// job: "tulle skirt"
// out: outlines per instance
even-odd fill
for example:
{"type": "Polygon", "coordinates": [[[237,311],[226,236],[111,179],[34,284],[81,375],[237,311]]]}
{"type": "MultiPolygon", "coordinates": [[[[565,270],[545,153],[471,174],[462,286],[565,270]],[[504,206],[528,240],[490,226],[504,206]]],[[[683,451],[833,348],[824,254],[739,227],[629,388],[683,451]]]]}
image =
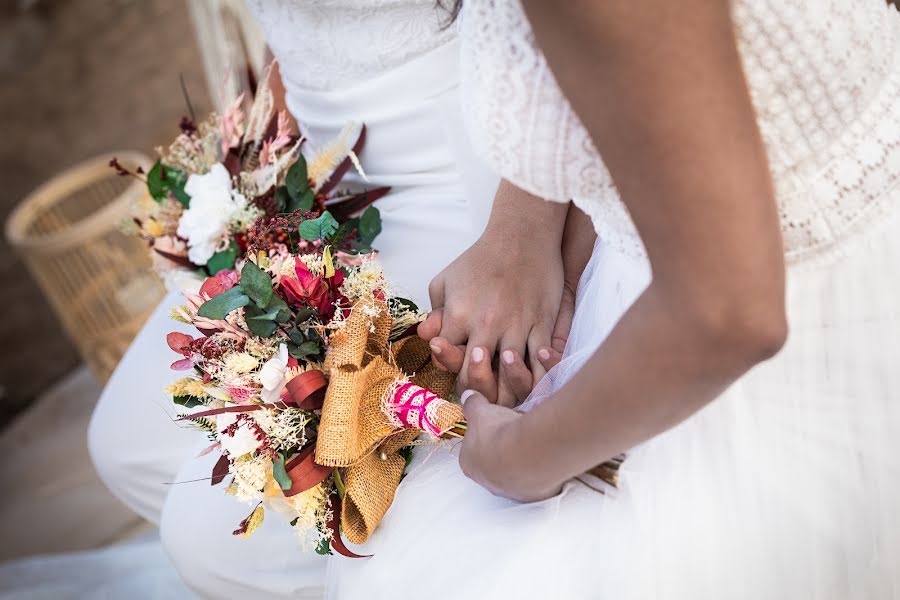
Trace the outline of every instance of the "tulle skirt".
{"type": "MultiPolygon", "coordinates": [[[[521,504],[495,497],[461,475],[454,447],[421,448],[383,523],[363,549],[375,557],[366,560],[332,559],[328,587],[331,598],[498,598],[701,599],[900,598],[900,312],[900,219],[894,218],[835,263],[791,268],[787,279],[791,339],[777,357],[755,368],[713,403],[677,427],[631,450],[622,468],[619,489],[602,494],[574,480],[558,496],[539,503],[521,504]]],[[[524,409],[547,399],[577,371],[650,281],[646,260],[625,255],[599,242],[580,286],[577,313],[565,360],[541,382],[524,409]]]]}

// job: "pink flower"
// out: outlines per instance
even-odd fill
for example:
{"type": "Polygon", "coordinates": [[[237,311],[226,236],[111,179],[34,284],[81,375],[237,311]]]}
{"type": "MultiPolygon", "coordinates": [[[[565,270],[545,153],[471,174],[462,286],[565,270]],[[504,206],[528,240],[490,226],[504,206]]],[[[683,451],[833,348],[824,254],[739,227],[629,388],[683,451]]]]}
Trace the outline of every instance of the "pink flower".
{"type": "Polygon", "coordinates": [[[232,398],[235,403],[240,404],[247,404],[250,400],[253,394],[253,391],[245,388],[227,387],[226,389],[232,398]]]}
{"type": "Polygon", "coordinates": [[[276,136],[264,141],[259,156],[259,163],[261,167],[275,162],[277,152],[289,145],[292,139],[289,118],[286,110],[283,110],[278,113],[276,136]]]}
{"type": "Polygon", "coordinates": [[[237,272],[233,270],[224,270],[210,277],[204,282],[199,291],[201,295],[206,294],[210,299],[234,287],[239,282],[239,276],[237,272]]]}
{"type": "Polygon", "coordinates": [[[286,296],[286,300],[295,306],[305,306],[316,310],[324,320],[330,319],[334,311],[328,283],[323,277],[314,275],[308,270],[302,262],[298,261],[295,267],[296,278],[288,277],[282,277],[280,285],[286,296]]]}
{"type": "Polygon", "coordinates": [[[227,155],[230,148],[235,148],[239,146],[244,132],[244,114],[242,108],[244,97],[242,93],[226,110],[224,115],[221,120],[221,139],[222,153],[227,155]]]}

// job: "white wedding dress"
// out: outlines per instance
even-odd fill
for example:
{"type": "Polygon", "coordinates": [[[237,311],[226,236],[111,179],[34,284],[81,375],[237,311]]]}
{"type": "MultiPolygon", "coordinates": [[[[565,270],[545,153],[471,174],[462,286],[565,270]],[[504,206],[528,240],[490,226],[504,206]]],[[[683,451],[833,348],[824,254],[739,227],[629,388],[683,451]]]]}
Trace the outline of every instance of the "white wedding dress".
{"type": "MultiPolygon", "coordinates": [[[[366,123],[366,144],[359,157],[368,181],[355,174],[348,177],[358,185],[392,186],[392,192],[377,202],[384,228],[375,243],[392,286],[427,310],[429,303],[427,287],[432,278],[475,241],[484,227],[499,180],[471,151],[465,133],[459,98],[459,47],[455,29],[443,28],[447,13],[435,7],[433,0],[257,0],[249,3],[279,64],[289,108],[313,147],[328,142],[350,121],[366,123]]],[[[187,585],[206,598],[322,598],[327,558],[303,550],[292,528],[275,513],[268,514],[263,525],[246,540],[230,534],[252,508],[224,494],[224,489],[203,481],[170,486],[162,512],[161,529],[164,546],[187,585]]],[[[179,483],[208,478],[216,456],[193,459],[209,443],[202,434],[193,433],[191,449],[179,448],[182,466],[167,477],[179,483]]],[[[132,381],[159,395],[164,381],[147,381],[132,371],[132,381]]],[[[162,446],[175,425],[166,422],[167,430],[148,447],[162,446]]],[[[154,360],[167,364],[172,360],[167,354],[154,360]]],[[[162,342],[166,329],[153,332],[162,342]]]]}
{"type": "MultiPolygon", "coordinates": [[[[619,490],[602,495],[572,481],[556,498],[524,505],[493,496],[461,475],[453,450],[420,451],[383,522],[363,550],[374,557],[366,560],[334,559],[329,566],[329,594],[335,598],[547,598],[620,600],[633,599],[884,599],[900,597],[900,286],[895,279],[900,271],[900,17],[881,0],[735,0],[734,23],[777,190],[788,263],[789,342],[776,358],[757,367],[708,407],[675,428],[633,449],[621,469],[619,490]]],[[[579,287],[577,314],[564,361],[541,382],[523,409],[549,399],[588,358],[651,279],[641,242],[589,137],[563,97],[534,41],[518,0],[466,0],[461,21],[464,107],[476,148],[507,180],[554,201],[573,198],[593,219],[600,238],[579,287]]]]}

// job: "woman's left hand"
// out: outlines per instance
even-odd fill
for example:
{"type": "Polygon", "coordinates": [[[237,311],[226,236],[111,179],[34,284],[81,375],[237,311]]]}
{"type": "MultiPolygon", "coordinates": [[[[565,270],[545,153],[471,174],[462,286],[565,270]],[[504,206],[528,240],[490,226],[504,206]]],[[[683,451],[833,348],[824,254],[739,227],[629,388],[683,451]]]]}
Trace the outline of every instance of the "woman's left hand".
{"type": "Polygon", "coordinates": [[[526,417],[517,411],[490,402],[480,393],[468,389],[461,397],[467,422],[467,430],[462,442],[462,448],[459,461],[464,474],[494,494],[522,502],[533,502],[551,497],[559,493],[561,485],[544,482],[534,465],[525,464],[523,460],[523,425],[526,417]]]}

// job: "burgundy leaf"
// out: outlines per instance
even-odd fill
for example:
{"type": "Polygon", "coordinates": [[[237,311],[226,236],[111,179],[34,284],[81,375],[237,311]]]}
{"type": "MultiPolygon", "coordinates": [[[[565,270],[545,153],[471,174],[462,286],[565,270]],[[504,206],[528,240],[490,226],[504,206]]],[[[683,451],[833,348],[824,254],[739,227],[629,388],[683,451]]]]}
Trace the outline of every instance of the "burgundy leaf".
{"type": "Polygon", "coordinates": [[[349,558],[367,558],[373,555],[359,555],[350,550],[344,543],[340,533],[341,499],[336,491],[331,495],[332,512],[332,516],[327,526],[332,533],[330,541],[332,548],[342,555],[349,558]]]}
{"type": "Polygon", "coordinates": [[[332,472],[334,468],[317,464],[314,459],[315,444],[310,444],[297,455],[287,462],[285,467],[288,477],[292,480],[293,484],[289,490],[285,491],[284,495],[289,497],[311,489],[326,479],[332,472]]]}
{"type": "Polygon", "coordinates": [[[211,485],[214,486],[222,482],[229,472],[229,461],[227,456],[223,453],[214,466],[212,472],[211,485]]]}

